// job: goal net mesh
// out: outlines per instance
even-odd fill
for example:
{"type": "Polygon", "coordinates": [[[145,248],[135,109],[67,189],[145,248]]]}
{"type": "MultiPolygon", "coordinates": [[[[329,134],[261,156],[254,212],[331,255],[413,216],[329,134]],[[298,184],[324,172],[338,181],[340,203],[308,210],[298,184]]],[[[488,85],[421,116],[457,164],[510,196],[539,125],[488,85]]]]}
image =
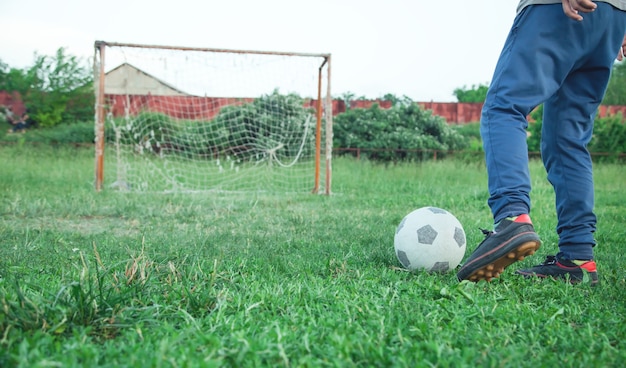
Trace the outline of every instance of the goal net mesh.
{"type": "Polygon", "coordinates": [[[106,179],[100,178],[104,186],[127,191],[208,191],[327,192],[329,184],[332,134],[325,119],[332,119],[328,82],[328,62],[327,55],[164,47],[97,43],[95,60],[97,107],[101,107],[96,116],[96,139],[103,139],[105,143],[95,154],[103,156],[96,164],[106,167],[106,179]]]}

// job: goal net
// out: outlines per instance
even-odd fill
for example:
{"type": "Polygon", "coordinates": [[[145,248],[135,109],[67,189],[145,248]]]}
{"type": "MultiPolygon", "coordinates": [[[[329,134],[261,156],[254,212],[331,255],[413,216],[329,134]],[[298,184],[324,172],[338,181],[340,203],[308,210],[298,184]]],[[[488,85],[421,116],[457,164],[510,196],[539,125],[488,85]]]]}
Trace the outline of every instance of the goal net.
{"type": "Polygon", "coordinates": [[[96,41],[94,63],[96,99],[96,191],[105,187],[128,191],[190,191],[297,192],[330,193],[332,142],[332,101],[330,95],[330,55],[124,44],[96,41]]]}

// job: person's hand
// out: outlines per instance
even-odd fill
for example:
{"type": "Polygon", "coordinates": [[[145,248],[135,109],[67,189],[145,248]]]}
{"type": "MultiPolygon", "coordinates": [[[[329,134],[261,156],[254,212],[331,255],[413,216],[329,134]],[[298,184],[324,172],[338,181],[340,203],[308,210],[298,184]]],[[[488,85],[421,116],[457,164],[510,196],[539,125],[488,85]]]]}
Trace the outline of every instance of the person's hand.
{"type": "Polygon", "coordinates": [[[620,61],[626,59],[626,34],[617,55],[617,60],[620,61]]]}
{"type": "Polygon", "coordinates": [[[562,0],[562,4],[565,15],[572,19],[579,21],[583,21],[583,17],[578,12],[587,13],[593,12],[597,6],[593,1],[589,0],[562,0]]]}

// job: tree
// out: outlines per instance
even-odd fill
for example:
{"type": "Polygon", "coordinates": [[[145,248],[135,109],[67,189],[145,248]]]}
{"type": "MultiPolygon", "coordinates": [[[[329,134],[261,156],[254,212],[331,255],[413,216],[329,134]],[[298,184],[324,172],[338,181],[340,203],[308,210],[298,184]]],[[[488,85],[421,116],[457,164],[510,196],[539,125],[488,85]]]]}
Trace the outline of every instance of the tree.
{"type": "MultiPolygon", "coordinates": [[[[606,93],[602,102],[602,105],[626,105],[626,61],[622,61],[614,64],[606,93]]],[[[488,88],[488,85],[480,84],[477,86],[473,85],[468,89],[465,85],[464,87],[455,89],[453,93],[459,102],[465,102],[469,103],[474,102],[484,102],[488,88]]]]}
{"type": "Polygon", "coordinates": [[[9,68],[9,66],[1,61],[0,62],[0,90],[7,91],[15,91],[21,94],[26,91],[28,91],[30,85],[26,71],[14,68],[9,68]]]}
{"type": "Polygon", "coordinates": [[[347,110],[349,110],[351,107],[351,101],[353,101],[354,100],[356,96],[353,92],[347,91],[348,92],[344,92],[338,99],[343,101],[347,110]]]}
{"type": "Polygon", "coordinates": [[[488,85],[482,84],[477,85],[479,86],[473,85],[468,89],[465,85],[464,87],[455,89],[453,92],[459,102],[464,103],[481,103],[485,101],[488,88],[488,85]]]}
{"type": "Polygon", "coordinates": [[[387,101],[391,101],[393,107],[394,106],[408,106],[412,104],[413,104],[413,102],[408,96],[404,95],[400,97],[390,93],[386,93],[388,94],[383,95],[382,100],[387,101]]]}
{"type": "Polygon", "coordinates": [[[25,104],[29,109],[29,113],[34,121],[42,126],[54,126],[64,122],[74,122],[93,118],[94,95],[93,90],[93,76],[90,67],[80,59],[75,56],[66,55],[64,48],[59,48],[54,56],[35,55],[35,61],[31,67],[23,69],[10,68],[0,61],[0,90],[13,91],[20,93],[25,104]]]}

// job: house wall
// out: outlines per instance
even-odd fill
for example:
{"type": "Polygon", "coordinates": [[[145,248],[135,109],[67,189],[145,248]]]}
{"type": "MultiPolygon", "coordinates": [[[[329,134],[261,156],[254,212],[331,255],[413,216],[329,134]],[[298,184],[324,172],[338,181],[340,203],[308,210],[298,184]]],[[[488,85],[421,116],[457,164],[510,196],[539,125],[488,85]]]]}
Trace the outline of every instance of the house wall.
{"type": "Polygon", "coordinates": [[[126,114],[133,116],[143,111],[160,112],[179,119],[200,120],[209,120],[215,117],[223,107],[230,105],[239,105],[251,102],[255,99],[249,98],[219,98],[188,96],[164,96],[142,95],[106,95],[106,102],[109,111],[114,117],[126,116],[126,114]]]}

